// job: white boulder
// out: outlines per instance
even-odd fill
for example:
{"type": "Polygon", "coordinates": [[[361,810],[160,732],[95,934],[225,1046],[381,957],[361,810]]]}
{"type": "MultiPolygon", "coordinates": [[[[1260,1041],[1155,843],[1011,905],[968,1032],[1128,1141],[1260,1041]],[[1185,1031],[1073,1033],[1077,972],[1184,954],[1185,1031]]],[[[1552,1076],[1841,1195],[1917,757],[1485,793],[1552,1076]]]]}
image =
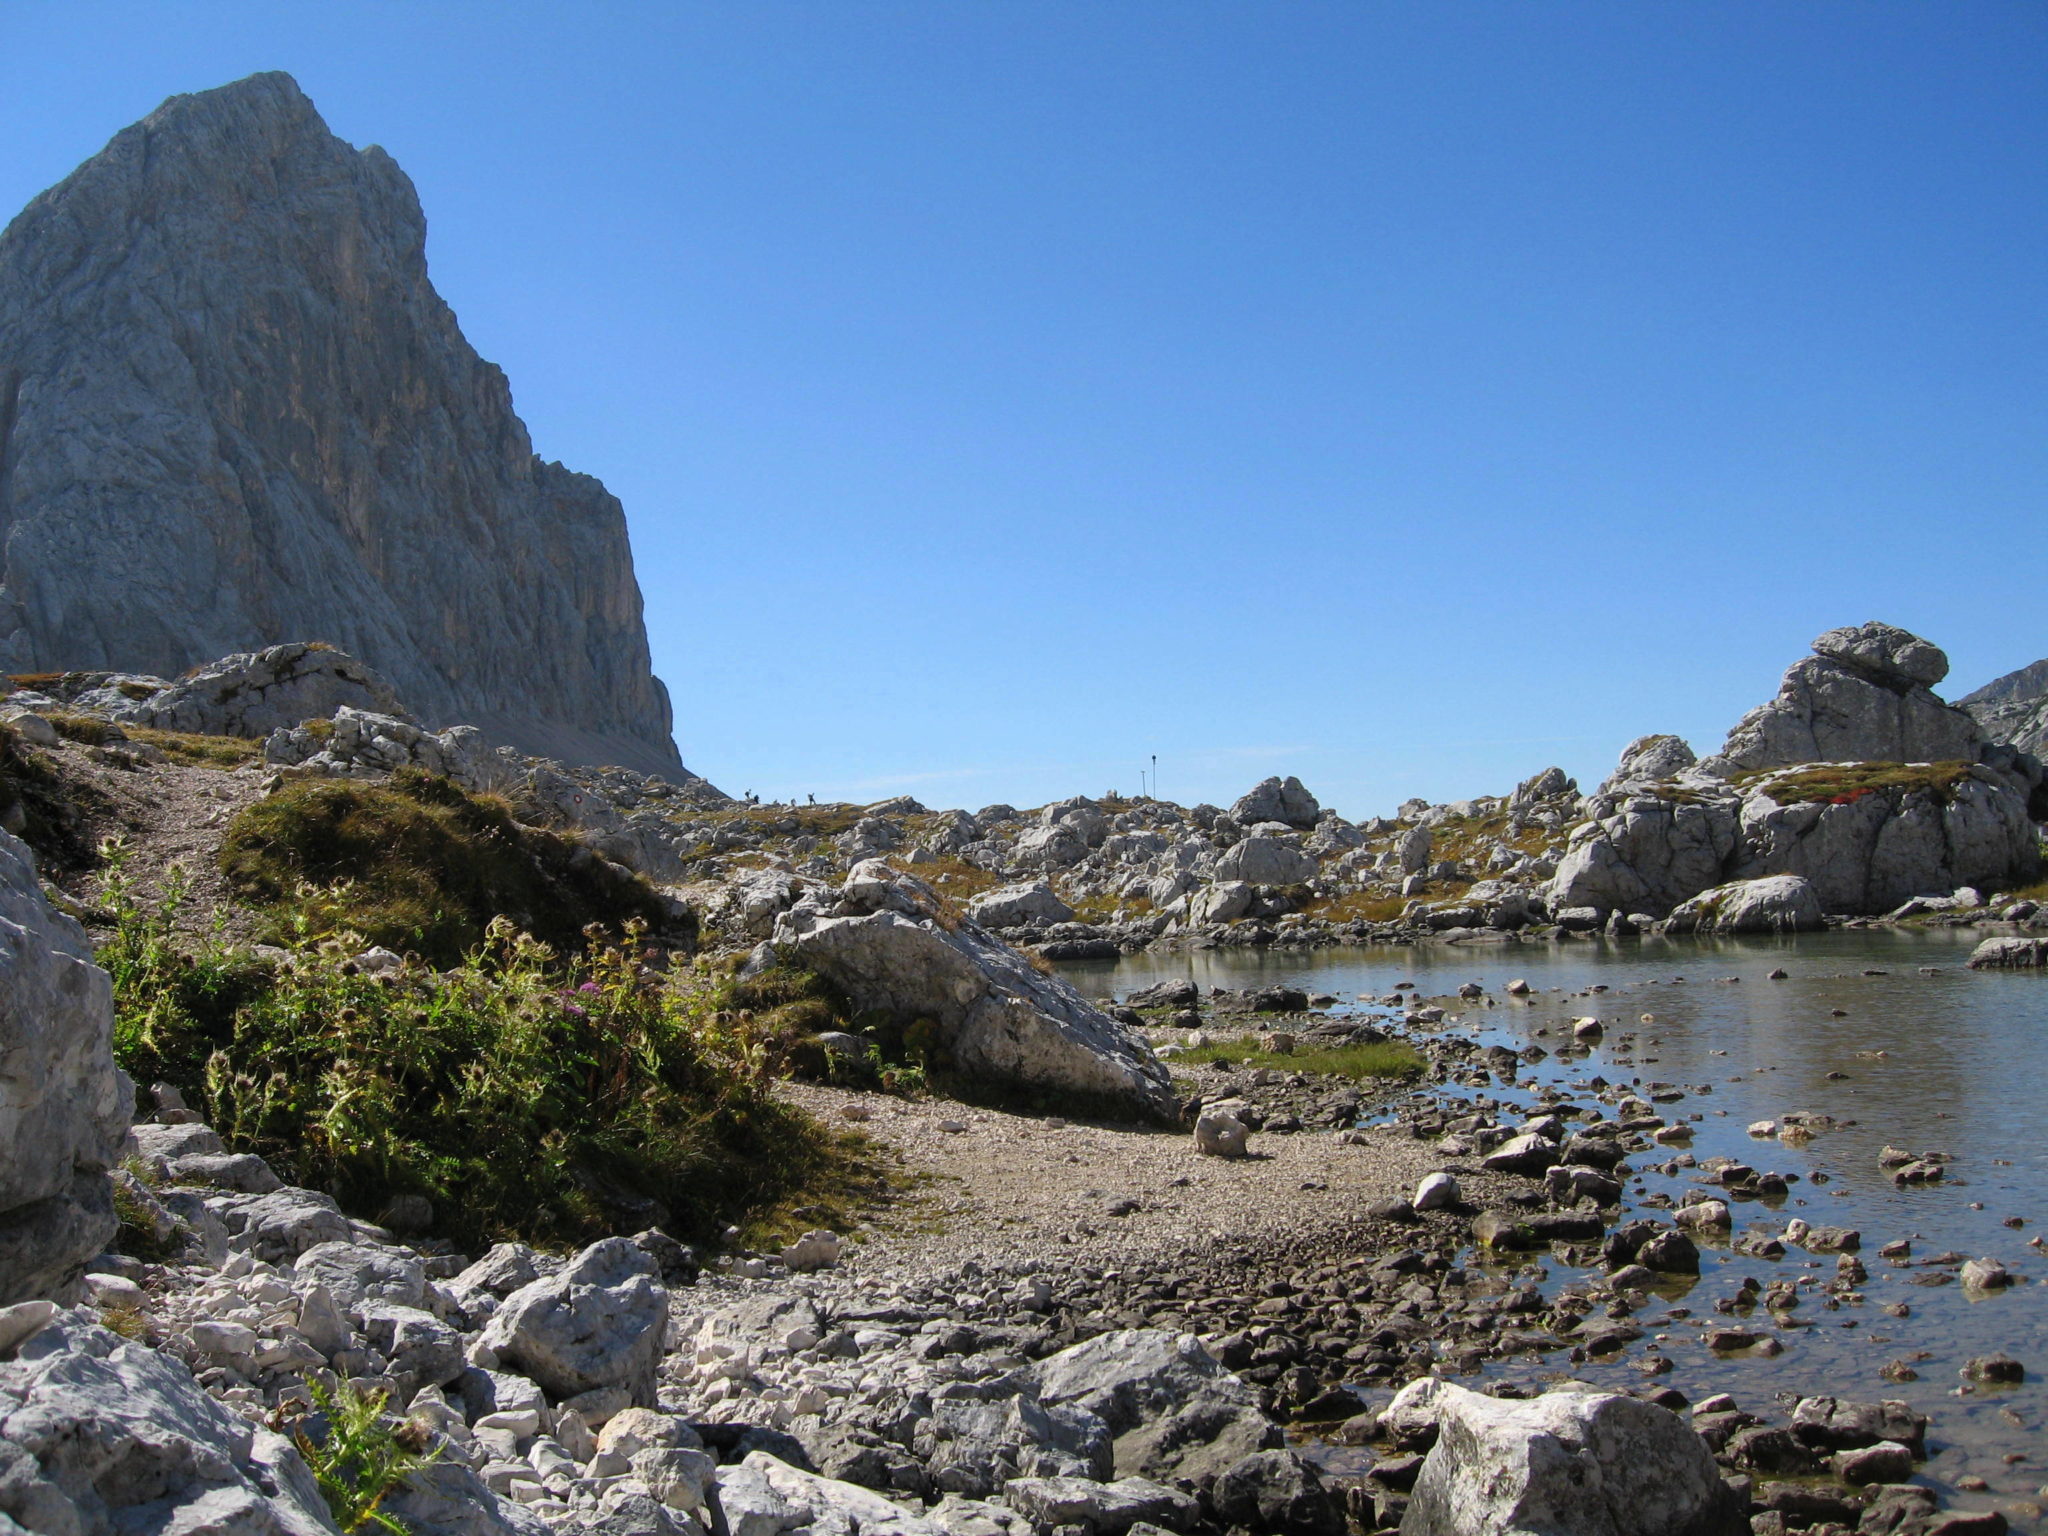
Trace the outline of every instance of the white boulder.
{"type": "Polygon", "coordinates": [[[1747,1500],[1723,1480],[1710,1450],[1690,1425],[1663,1408],[1615,1393],[1560,1389],[1529,1400],[1496,1399],[1443,1381],[1428,1379],[1405,1388],[1395,1401],[1407,1415],[1426,1414],[1438,1430],[1401,1527],[1404,1536],[1747,1536],[1747,1500]]]}

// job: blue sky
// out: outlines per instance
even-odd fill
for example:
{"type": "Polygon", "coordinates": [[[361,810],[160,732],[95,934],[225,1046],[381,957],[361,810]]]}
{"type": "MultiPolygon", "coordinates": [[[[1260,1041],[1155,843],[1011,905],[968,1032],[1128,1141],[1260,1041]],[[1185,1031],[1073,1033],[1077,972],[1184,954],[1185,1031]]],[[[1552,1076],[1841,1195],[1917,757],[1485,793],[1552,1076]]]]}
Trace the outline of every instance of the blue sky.
{"type": "Polygon", "coordinates": [[[481,353],[505,366],[539,452],[602,477],[628,507],[657,669],[671,687],[685,762],[731,791],[974,805],[1134,788],[1153,752],[1168,796],[1225,800],[1268,772],[1294,772],[1347,814],[1500,790],[1551,762],[1596,780],[1633,735],[1675,729],[1707,751],[1823,627],[1882,617],[1948,648],[1955,694],[2048,653],[2041,578],[2048,470],[2048,9],[2022,3],[1172,4],[129,4],[4,0],[0,24],[0,208],[15,209],[165,97],[272,67],[293,72],[341,136],[393,152],[427,207],[432,274],[481,353]]]}

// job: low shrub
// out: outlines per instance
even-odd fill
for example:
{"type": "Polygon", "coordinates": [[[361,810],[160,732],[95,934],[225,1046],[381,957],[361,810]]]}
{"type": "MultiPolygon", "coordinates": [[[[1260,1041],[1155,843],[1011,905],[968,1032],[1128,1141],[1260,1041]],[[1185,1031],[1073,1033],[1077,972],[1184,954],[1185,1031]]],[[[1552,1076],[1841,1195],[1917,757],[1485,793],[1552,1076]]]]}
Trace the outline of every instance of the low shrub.
{"type": "Polygon", "coordinates": [[[384,1500],[403,1485],[409,1476],[438,1460],[439,1451],[428,1451],[429,1433],[424,1424],[414,1421],[397,1422],[385,1413],[387,1392],[359,1390],[353,1383],[341,1379],[331,1388],[316,1375],[307,1382],[315,1411],[280,1425],[290,1429],[292,1441],[310,1468],[337,1527],[346,1536],[368,1525],[394,1536],[412,1536],[406,1526],[381,1509],[384,1500]]]}
{"type": "Polygon", "coordinates": [[[115,981],[117,1058],[138,1081],[176,1084],[234,1149],[262,1154],[290,1182],[328,1191],[353,1212],[374,1216],[400,1194],[424,1194],[435,1206],[439,1231],[472,1248],[510,1237],[567,1244],[654,1224],[699,1240],[806,1192],[866,1178],[857,1147],[774,1097],[767,1045],[733,1002],[734,982],[692,969],[670,976],[643,965],[640,928],[565,957],[500,917],[469,956],[440,973],[418,964],[375,975],[359,964],[360,934],[300,935],[282,962],[270,964],[222,943],[217,929],[192,949],[180,935],[184,885],[169,875],[163,901],[139,900],[116,855],[103,900],[115,922],[98,955],[115,981]]]}

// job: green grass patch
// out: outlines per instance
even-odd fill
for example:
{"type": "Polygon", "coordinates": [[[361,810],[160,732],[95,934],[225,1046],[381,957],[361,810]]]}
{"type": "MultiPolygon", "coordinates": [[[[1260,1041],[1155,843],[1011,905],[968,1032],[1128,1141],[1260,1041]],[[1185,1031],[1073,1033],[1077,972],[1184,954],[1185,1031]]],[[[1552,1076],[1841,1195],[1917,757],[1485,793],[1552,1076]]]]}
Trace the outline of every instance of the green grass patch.
{"type": "Polygon", "coordinates": [[[1881,762],[1822,766],[1790,773],[1760,775],[1746,782],[1761,789],[1780,804],[1811,803],[1849,804],[1872,795],[1894,791],[1926,791],[1946,804],[1961,783],[1973,778],[1971,763],[1949,761],[1929,764],[1908,764],[1881,762]]]}
{"type": "Polygon", "coordinates": [[[1240,1039],[1212,1042],[1171,1058],[1172,1067],[1204,1066],[1219,1060],[1243,1067],[1262,1067],[1291,1072],[1337,1076],[1358,1080],[1373,1078],[1403,1079],[1419,1074],[1425,1064],[1420,1054],[1398,1040],[1324,1047],[1311,1046],[1286,1054],[1262,1050],[1255,1036],[1240,1039]]]}
{"type": "Polygon", "coordinates": [[[482,943],[493,920],[502,918],[566,955],[579,950],[592,923],[615,930],[636,920],[661,937],[675,937],[667,905],[646,881],[611,864],[571,837],[518,824],[501,800],[466,793],[445,779],[402,768],[384,783],[314,779],[295,781],[235,817],[220,849],[220,869],[237,898],[270,917],[270,938],[293,942],[349,929],[367,942],[418,954],[438,966],[453,965],[482,943]]]}
{"type": "Polygon", "coordinates": [[[1312,899],[1303,903],[1300,909],[1305,916],[1331,923],[1361,922],[1384,923],[1398,920],[1411,899],[1397,894],[1378,896],[1361,893],[1350,893],[1342,895],[1312,899]]]}

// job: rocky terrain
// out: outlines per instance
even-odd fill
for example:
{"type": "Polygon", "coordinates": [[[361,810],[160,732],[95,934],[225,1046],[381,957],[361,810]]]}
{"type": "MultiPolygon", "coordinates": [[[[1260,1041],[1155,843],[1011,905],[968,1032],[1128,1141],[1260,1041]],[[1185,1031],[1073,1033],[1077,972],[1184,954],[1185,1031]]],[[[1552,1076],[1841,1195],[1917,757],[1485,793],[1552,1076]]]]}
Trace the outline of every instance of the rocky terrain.
{"type": "Polygon", "coordinates": [[[2018,750],[2038,756],[2048,751],[2048,658],[2003,676],[1957,701],[1978,720],[1986,735],[2018,750]]]}
{"type": "Polygon", "coordinates": [[[28,206],[0,236],[0,537],[0,665],[10,671],[95,670],[173,677],[225,653],[296,640],[327,639],[371,664],[429,724],[478,726],[494,741],[563,759],[679,775],[668,699],[650,664],[623,511],[598,481],[535,455],[501,372],[476,356],[426,274],[424,219],[411,182],[382,149],[357,150],[335,137],[288,75],[267,74],[170,100],[28,206]]]}
{"type": "Polygon", "coordinates": [[[1108,956],[1149,947],[1311,945],[1350,942],[1492,943],[1593,933],[1794,931],[1847,920],[2035,919],[2043,767],[1931,693],[1947,662],[1934,646],[1876,623],[1823,636],[1773,700],[1738,722],[1722,752],[1702,762],[1675,736],[1647,736],[1629,745],[1615,771],[1588,795],[1556,768],[1533,775],[1507,795],[1436,805],[1412,800],[1394,816],[1354,822],[1323,806],[1297,779],[1268,779],[1227,808],[1125,798],[934,812],[907,797],[871,805],[764,806],[731,800],[697,777],[586,767],[522,755],[463,725],[432,731],[410,716],[382,677],[341,651],[299,644],[221,659],[181,683],[98,672],[30,677],[0,704],[0,712],[84,715],[107,724],[262,739],[262,761],[286,775],[377,779],[405,766],[447,776],[467,790],[507,795],[525,819],[572,833],[604,858],[672,890],[725,944],[791,943],[794,925],[868,859],[918,873],[947,911],[1054,961],[1108,956]],[[1850,748],[1876,757],[1816,760],[1798,753],[1850,748]]]}

